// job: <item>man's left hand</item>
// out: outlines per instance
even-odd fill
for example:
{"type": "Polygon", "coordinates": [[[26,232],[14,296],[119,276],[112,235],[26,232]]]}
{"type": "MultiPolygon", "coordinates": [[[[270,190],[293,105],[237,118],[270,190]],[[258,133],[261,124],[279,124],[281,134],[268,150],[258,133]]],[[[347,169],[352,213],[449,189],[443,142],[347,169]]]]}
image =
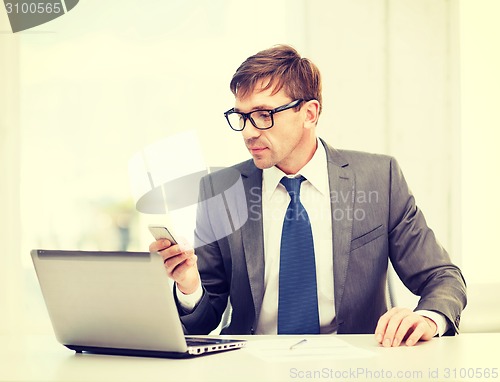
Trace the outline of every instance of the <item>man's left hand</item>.
{"type": "Polygon", "coordinates": [[[375,330],[375,336],[378,342],[385,347],[397,347],[404,341],[407,346],[414,346],[419,340],[427,341],[434,337],[437,329],[436,323],[430,319],[414,312],[409,309],[394,307],[381,316],[375,330]]]}

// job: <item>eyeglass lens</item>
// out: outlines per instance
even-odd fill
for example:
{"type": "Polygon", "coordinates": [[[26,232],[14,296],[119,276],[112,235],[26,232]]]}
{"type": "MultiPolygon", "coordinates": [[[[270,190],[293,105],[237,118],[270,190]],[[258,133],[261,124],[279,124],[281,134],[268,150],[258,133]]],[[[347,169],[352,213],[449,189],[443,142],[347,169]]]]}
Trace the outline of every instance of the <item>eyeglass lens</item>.
{"type": "MultiPolygon", "coordinates": [[[[273,123],[272,114],[268,111],[255,111],[250,113],[248,118],[253,125],[258,128],[262,129],[266,129],[271,127],[273,123]]],[[[238,112],[234,112],[228,115],[228,120],[232,128],[236,130],[241,130],[245,127],[246,117],[238,112]]]]}

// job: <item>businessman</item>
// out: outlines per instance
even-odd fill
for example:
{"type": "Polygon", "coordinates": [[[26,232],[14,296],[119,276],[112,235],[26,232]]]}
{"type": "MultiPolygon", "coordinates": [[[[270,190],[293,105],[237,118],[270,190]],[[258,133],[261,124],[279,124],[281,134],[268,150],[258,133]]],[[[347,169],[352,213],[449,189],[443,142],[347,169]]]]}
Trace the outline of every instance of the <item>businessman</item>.
{"type": "Polygon", "coordinates": [[[149,249],[162,255],[168,275],[176,282],[174,293],[185,332],[192,334],[207,334],[218,326],[229,300],[232,308],[231,321],[221,332],[228,334],[269,334],[374,333],[378,342],[387,347],[414,344],[440,335],[457,333],[461,312],[466,304],[465,282],[460,271],[437,241],[417,206],[395,159],[388,156],[335,149],[318,137],[316,130],[322,107],[321,78],[318,68],[290,46],[280,45],[257,53],[244,61],[233,76],[230,85],[236,104],[224,114],[231,129],[241,133],[252,159],[206,176],[201,182],[195,234],[195,250],[184,245],[172,245],[167,239],[153,242],[149,249]],[[387,268],[389,260],[405,285],[421,298],[414,309],[395,307],[388,310],[386,299],[387,268]],[[209,203],[222,195],[225,203],[209,203]]]}

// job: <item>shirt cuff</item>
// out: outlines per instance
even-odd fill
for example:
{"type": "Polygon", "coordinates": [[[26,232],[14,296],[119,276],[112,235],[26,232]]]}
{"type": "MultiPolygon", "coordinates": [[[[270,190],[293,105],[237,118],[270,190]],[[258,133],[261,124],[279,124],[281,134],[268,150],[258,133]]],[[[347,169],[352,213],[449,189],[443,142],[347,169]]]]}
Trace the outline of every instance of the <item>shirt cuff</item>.
{"type": "Polygon", "coordinates": [[[191,313],[200,301],[203,295],[203,289],[201,284],[196,291],[188,295],[181,292],[177,287],[175,288],[177,299],[180,304],[181,308],[187,313],[191,313]]]}
{"type": "Polygon", "coordinates": [[[446,333],[449,328],[449,325],[445,317],[445,316],[440,313],[434,311],[424,310],[416,310],[415,313],[428,318],[435,322],[437,326],[436,332],[434,334],[435,337],[436,335],[440,337],[445,333],[446,333]]]}

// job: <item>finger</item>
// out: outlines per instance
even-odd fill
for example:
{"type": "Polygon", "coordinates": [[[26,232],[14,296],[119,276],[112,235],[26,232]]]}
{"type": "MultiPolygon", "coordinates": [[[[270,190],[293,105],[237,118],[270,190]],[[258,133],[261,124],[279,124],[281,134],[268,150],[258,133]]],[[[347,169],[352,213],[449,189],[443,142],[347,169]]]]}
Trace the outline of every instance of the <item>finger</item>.
{"type": "Polygon", "coordinates": [[[176,280],[181,281],[184,279],[184,275],[188,272],[189,269],[193,268],[197,261],[197,257],[193,256],[180,263],[179,265],[175,267],[172,273],[172,277],[176,280]]]}
{"type": "Polygon", "coordinates": [[[412,333],[405,342],[407,346],[412,346],[414,345],[422,338],[426,331],[426,327],[428,327],[428,324],[423,320],[416,325],[412,333]]]}
{"type": "MultiPolygon", "coordinates": [[[[164,261],[164,262],[170,258],[177,256],[183,252],[180,246],[181,245],[176,244],[174,245],[170,245],[167,247],[163,249],[158,252],[162,257],[164,261]]],[[[166,241],[167,243],[171,243],[167,240],[166,241]]]]}
{"type": "Polygon", "coordinates": [[[190,256],[194,255],[194,248],[193,250],[192,246],[184,244],[179,244],[178,247],[179,247],[179,251],[183,252],[190,256]]]}
{"type": "Polygon", "coordinates": [[[197,256],[193,254],[186,259],[186,264],[189,266],[194,266],[197,262],[197,256]]]}
{"type": "Polygon", "coordinates": [[[400,309],[392,316],[387,326],[382,345],[385,347],[389,347],[393,346],[394,338],[397,331],[403,319],[411,313],[411,311],[407,309],[400,309]]]}
{"type": "Polygon", "coordinates": [[[185,262],[187,259],[186,254],[182,253],[179,254],[168,258],[167,257],[164,261],[164,266],[167,271],[167,273],[170,277],[174,278],[174,273],[176,269],[180,264],[185,262]]]}
{"type": "Polygon", "coordinates": [[[424,316],[420,316],[421,320],[419,323],[418,329],[423,331],[421,334],[418,333],[414,335],[413,334],[409,336],[406,342],[406,346],[413,346],[417,342],[421,340],[427,341],[433,338],[436,332],[437,327],[434,321],[424,316]]]}
{"type": "MultiPolygon", "coordinates": [[[[184,263],[188,268],[194,266],[197,262],[197,257],[194,253],[194,251],[185,252],[177,253],[171,256],[164,259],[164,265],[167,271],[167,273],[170,277],[174,278],[179,281],[176,275],[178,273],[177,269],[180,265],[184,263]]],[[[184,269],[183,267],[179,269],[184,269]]]]}
{"type": "Polygon", "coordinates": [[[387,326],[392,316],[396,314],[398,310],[398,308],[392,308],[379,318],[375,332],[376,340],[380,343],[382,343],[387,329],[387,326]]]}
{"type": "Polygon", "coordinates": [[[184,252],[185,253],[189,256],[193,256],[194,254],[194,250],[192,246],[189,243],[185,242],[180,242],[182,243],[178,243],[178,248],[180,252],[184,252]]]}
{"type": "Polygon", "coordinates": [[[392,346],[397,347],[403,342],[405,338],[409,338],[409,336],[413,333],[415,328],[419,323],[421,317],[415,314],[411,314],[403,318],[395,334],[392,346]]]}
{"type": "Polygon", "coordinates": [[[151,243],[149,246],[149,251],[150,253],[154,253],[159,252],[171,246],[171,242],[167,239],[161,239],[151,243]]]}

